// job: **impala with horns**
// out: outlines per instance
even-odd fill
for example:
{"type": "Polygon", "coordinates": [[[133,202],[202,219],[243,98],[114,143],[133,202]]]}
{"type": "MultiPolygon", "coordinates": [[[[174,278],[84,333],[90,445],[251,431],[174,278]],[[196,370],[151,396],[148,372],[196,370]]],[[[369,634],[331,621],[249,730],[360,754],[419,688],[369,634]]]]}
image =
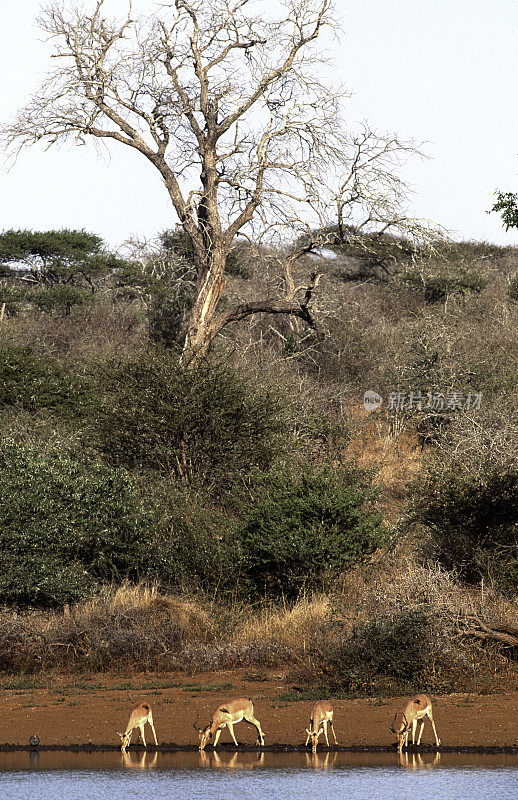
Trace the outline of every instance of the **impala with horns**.
{"type": "Polygon", "coordinates": [[[440,747],[441,742],[437,735],[432,713],[432,706],[430,698],[426,695],[421,694],[416,695],[407,702],[402,711],[396,713],[391,726],[391,731],[397,736],[398,744],[398,752],[402,751],[403,746],[407,746],[410,729],[412,729],[412,744],[415,744],[415,735],[418,722],[420,723],[420,729],[417,741],[418,746],[420,743],[426,717],[430,720],[435,737],[437,747],[440,747]]]}
{"type": "Polygon", "coordinates": [[[258,735],[256,744],[264,745],[264,736],[259,721],[255,718],[254,713],[253,701],[249,699],[241,698],[225,702],[218,707],[213,714],[210,723],[203,729],[197,727],[197,721],[193,724],[199,735],[199,750],[202,751],[210,739],[214,739],[213,746],[216,747],[222,730],[227,727],[234,742],[237,747],[238,743],[234,734],[233,726],[243,720],[252,725],[256,728],[258,735]]]}
{"type": "Polygon", "coordinates": [[[336,745],[337,741],[333,725],[333,708],[329,702],[325,701],[320,701],[314,704],[310,718],[310,728],[305,729],[308,735],[305,744],[306,747],[311,738],[312,744],[312,751],[316,752],[319,737],[323,731],[324,733],[327,745],[329,748],[329,743],[327,731],[327,726],[329,722],[334,739],[336,745]]]}
{"type": "Polygon", "coordinates": [[[139,735],[142,739],[144,747],[146,747],[146,742],[144,732],[144,724],[149,723],[154,737],[155,745],[158,745],[156,734],[153,722],[152,710],[150,705],[145,702],[134,708],[131,713],[127,724],[125,733],[117,732],[121,739],[121,750],[124,752],[130,743],[132,734],[135,728],[139,727],[139,735]]]}

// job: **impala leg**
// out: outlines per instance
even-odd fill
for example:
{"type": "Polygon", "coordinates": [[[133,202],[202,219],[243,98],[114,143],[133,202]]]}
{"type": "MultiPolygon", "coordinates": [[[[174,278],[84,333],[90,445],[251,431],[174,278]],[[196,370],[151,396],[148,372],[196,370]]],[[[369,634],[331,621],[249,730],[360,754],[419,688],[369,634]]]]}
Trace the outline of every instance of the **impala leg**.
{"type": "MultiPolygon", "coordinates": [[[[310,734],[308,733],[305,744],[306,748],[308,744],[310,739],[310,734]]],[[[311,723],[312,725],[312,722],[311,723]]]]}
{"type": "MultiPolygon", "coordinates": [[[[217,745],[221,734],[222,728],[219,728],[216,733],[213,745],[214,749],[217,745]]],[[[229,724],[229,730],[231,726],[229,724]]]]}
{"type": "Polygon", "coordinates": [[[139,725],[139,727],[140,733],[144,747],[146,747],[146,743],[144,731],[144,723],[143,723],[139,725]]]}
{"type": "MultiPolygon", "coordinates": [[[[264,746],[264,736],[259,721],[253,716],[247,717],[245,716],[244,718],[246,722],[255,726],[258,736],[256,744],[258,743],[262,746],[264,746]]],[[[307,745],[307,740],[306,743],[307,745]]]]}
{"type": "Polygon", "coordinates": [[[227,724],[228,729],[236,746],[238,746],[238,743],[235,737],[233,726],[233,724],[229,721],[227,724]]]}
{"type": "Polygon", "coordinates": [[[151,727],[155,743],[155,745],[158,745],[156,734],[154,726],[152,717],[150,716],[148,720],[150,727],[151,727]]]}
{"type": "Polygon", "coordinates": [[[417,745],[419,746],[421,739],[424,727],[424,718],[420,720],[419,721],[420,727],[417,741],[417,745]]]}
{"type": "Polygon", "coordinates": [[[337,739],[335,733],[333,722],[332,718],[331,720],[330,718],[329,723],[334,739],[336,745],[337,743],[337,739]]]}
{"type": "Polygon", "coordinates": [[[415,718],[412,722],[412,743],[414,746],[415,742],[415,737],[417,725],[417,718],[415,718]]]}
{"type": "Polygon", "coordinates": [[[329,747],[329,741],[327,731],[327,721],[324,721],[323,724],[323,730],[326,741],[327,747],[329,747]]]}
{"type": "Polygon", "coordinates": [[[431,711],[428,715],[429,718],[434,732],[436,743],[436,747],[440,746],[441,742],[441,741],[438,737],[435,726],[433,718],[431,711]]]}

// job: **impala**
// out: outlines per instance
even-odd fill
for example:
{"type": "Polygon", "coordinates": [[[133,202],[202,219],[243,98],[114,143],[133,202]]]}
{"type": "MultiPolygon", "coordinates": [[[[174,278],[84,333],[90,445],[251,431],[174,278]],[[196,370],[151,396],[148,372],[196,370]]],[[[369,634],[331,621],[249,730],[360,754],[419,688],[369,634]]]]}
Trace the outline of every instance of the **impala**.
{"type": "Polygon", "coordinates": [[[121,750],[124,752],[130,743],[132,734],[135,728],[139,727],[139,734],[141,737],[145,748],[146,742],[144,732],[144,724],[149,723],[154,737],[155,745],[158,745],[156,734],[153,722],[152,710],[150,705],[145,702],[134,708],[131,713],[127,724],[125,733],[117,732],[121,739],[121,750]]]}
{"type": "Polygon", "coordinates": [[[258,736],[256,744],[264,745],[264,736],[259,722],[254,716],[253,702],[249,699],[240,698],[223,703],[217,708],[213,714],[210,722],[204,729],[198,728],[196,723],[193,724],[199,735],[199,750],[202,751],[206,745],[209,739],[214,738],[213,746],[216,747],[222,730],[227,727],[236,746],[239,745],[234,734],[233,726],[244,719],[248,723],[255,726],[258,736]]]}
{"type": "Polygon", "coordinates": [[[329,748],[329,742],[327,732],[327,726],[329,722],[336,745],[337,741],[333,725],[333,708],[329,702],[325,701],[320,701],[314,704],[310,718],[310,728],[305,728],[308,735],[305,744],[306,747],[311,738],[312,744],[312,752],[316,752],[319,737],[323,731],[324,733],[327,745],[329,748]]]}
{"type": "Polygon", "coordinates": [[[415,696],[407,702],[402,711],[395,714],[391,727],[391,731],[397,736],[398,742],[398,751],[401,752],[403,745],[407,746],[410,729],[412,727],[412,744],[415,744],[415,735],[417,723],[420,722],[420,729],[417,742],[419,746],[424,726],[424,720],[426,716],[430,721],[434,732],[437,748],[441,743],[437,735],[433,718],[431,700],[427,695],[420,694],[415,696]]]}

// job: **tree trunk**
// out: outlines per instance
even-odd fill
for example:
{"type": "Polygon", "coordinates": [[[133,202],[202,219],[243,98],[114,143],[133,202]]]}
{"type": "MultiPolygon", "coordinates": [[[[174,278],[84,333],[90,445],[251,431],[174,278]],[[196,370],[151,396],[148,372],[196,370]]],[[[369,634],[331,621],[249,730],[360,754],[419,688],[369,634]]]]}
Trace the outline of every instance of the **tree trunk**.
{"type": "Polygon", "coordinates": [[[224,272],[226,257],[222,248],[213,248],[210,254],[210,265],[201,271],[201,277],[198,283],[198,289],[196,299],[190,313],[181,361],[188,363],[204,355],[215,335],[212,323],[222,293],[226,283],[224,272]]]}

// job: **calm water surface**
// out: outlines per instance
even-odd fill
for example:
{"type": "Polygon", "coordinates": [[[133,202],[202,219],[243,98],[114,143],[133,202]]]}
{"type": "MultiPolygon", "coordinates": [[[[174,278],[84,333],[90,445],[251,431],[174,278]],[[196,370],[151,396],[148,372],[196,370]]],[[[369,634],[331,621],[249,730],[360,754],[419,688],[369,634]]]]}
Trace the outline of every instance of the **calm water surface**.
{"type": "Polygon", "coordinates": [[[325,796],[340,800],[466,800],[518,800],[518,755],[495,755],[425,754],[421,755],[388,753],[334,753],[313,755],[304,753],[275,754],[233,753],[130,753],[123,756],[112,752],[103,754],[41,753],[37,754],[21,753],[0,754],[0,800],[113,800],[186,798],[190,800],[246,800],[254,798],[273,798],[277,800],[300,800],[325,796]]]}

